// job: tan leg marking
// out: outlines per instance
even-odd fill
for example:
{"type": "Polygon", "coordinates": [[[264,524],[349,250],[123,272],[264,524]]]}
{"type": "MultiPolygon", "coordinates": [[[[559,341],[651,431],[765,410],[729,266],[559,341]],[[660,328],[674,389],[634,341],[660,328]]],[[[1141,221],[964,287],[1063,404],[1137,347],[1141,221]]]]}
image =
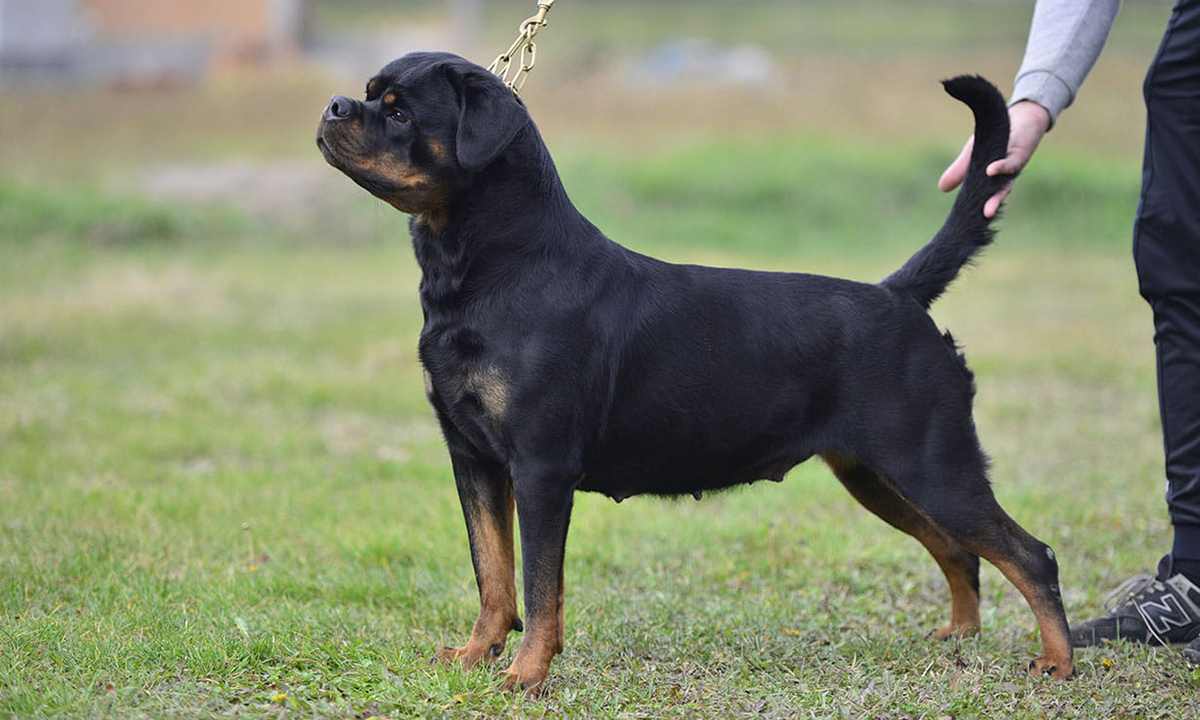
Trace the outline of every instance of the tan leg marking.
{"type": "Polygon", "coordinates": [[[444,662],[460,662],[468,668],[480,663],[491,664],[498,660],[503,652],[508,633],[519,625],[514,568],[513,527],[513,500],[510,493],[502,517],[491,516],[481,508],[476,508],[477,518],[470,538],[480,591],[480,611],[467,644],[457,648],[443,648],[437,652],[437,659],[444,662]]]}
{"type": "Polygon", "coordinates": [[[524,690],[529,697],[540,694],[554,656],[561,651],[563,630],[562,631],[560,591],[559,595],[550,597],[550,607],[543,608],[540,614],[526,608],[531,621],[513,662],[503,673],[502,689],[510,691],[524,690]],[[533,622],[534,617],[540,618],[542,622],[533,622]]]}
{"type": "Polygon", "coordinates": [[[548,594],[541,601],[542,607],[529,607],[530,597],[526,594],[526,611],[528,623],[524,637],[512,664],[504,673],[502,688],[509,691],[524,690],[527,696],[535,696],[541,693],[553,658],[562,651],[564,644],[564,597],[563,566],[560,562],[557,577],[557,592],[548,594]]]}
{"type": "Polygon", "coordinates": [[[557,597],[557,620],[558,624],[557,643],[555,650],[555,654],[560,654],[563,650],[565,646],[565,619],[564,615],[565,585],[564,580],[563,571],[560,567],[559,580],[559,587],[557,597]]]}
{"type": "Polygon", "coordinates": [[[1030,607],[1038,624],[1042,645],[1043,655],[1029,662],[1028,673],[1037,678],[1047,674],[1056,679],[1068,679],[1074,674],[1073,653],[1066,626],[1061,622],[1060,607],[1054,600],[1046,596],[1045,589],[1030,580],[1021,568],[1008,560],[988,558],[1023,595],[1030,607]]]}
{"type": "Polygon", "coordinates": [[[904,498],[889,480],[864,467],[857,459],[829,452],[821,456],[850,493],[866,508],[896,528],[913,536],[930,552],[944,574],[951,593],[951,618],[950,623],[934,629],[931,634],[938,639],[976,634],[980,629],[979,596],[972,582],[965,548],[955,541],[931,518],[904,498]]]}
{"type": "Polygon", "coordinates": [[[969,636],[979,633],[981,626],[979,593],[972,582],[971,571],[965,564],[967,551],[929,519],[927,526],[917,528],[911,533],[932,555],[942,571],[951,592],[951,618],[949,624],[933,629],[933,636],[940,640],[955,636],[969,636]]]}
{"type": "Polygon", "coordinates": [[[981,628],[979,595],[964,574],[948,568],[941,557],[934,553],[935,559],[941,567],[949,585],[951,593],[951,618],[950,623],[934,629],[933,636],[940,640],[955,636],[968,636],[978,634],[981,628]]]}

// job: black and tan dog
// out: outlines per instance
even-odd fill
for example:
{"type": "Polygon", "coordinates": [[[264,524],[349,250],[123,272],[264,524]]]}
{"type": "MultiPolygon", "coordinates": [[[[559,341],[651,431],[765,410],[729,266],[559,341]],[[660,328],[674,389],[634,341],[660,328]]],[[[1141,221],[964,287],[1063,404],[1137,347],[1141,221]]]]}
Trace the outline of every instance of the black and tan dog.
{"type": "Polygon", "coordinates": [[[444,433],[468,530],[482,607],[467,644],[437,652],[440,659],[469,666],[498,660],[510,631],[521,630],[514,579],[513,512],[517,512],[524,563],[525,636],[504,678],[508,687],[538,688],[563,644],[563,552],[575,491],[598,491],[619,501],[630,496],[692,494],[766,478],[779,481],[791,467],[818,454],[854,496],[881,519],[917,538],[931,552],[950,583],[951,618],[938,637],[979,630],[979,556],[996,565],[1027,599],[1040,627],[1044,653],[1027,666],[1032,674],[1068,678],[1074,667],[1052,550],[1023,530],[996,504],[972,419],[973,377],[950,337],[939,332],[926,310],[991,236],[981,207],[1009,176],[987,177],[982,168],[1005,154],[1009,130],[1004,101],[982,78],[960,77],[945,83],[947,91],[974,110],[977,142],[966,180],[941,231],[895,274],[876,285],[818,276],[669,264],[631,251],[610,240],[577,211],[565,192],[546,147],[522,102],[495,76],[456,55],[419,52],[389,63],[367,86],[365,101],[333,96],[320,121],[316,142],[329,162],[376,196],[407,214],[422,276],[419,290],[426,321],[418,344],[428,395],[444,433]]]}

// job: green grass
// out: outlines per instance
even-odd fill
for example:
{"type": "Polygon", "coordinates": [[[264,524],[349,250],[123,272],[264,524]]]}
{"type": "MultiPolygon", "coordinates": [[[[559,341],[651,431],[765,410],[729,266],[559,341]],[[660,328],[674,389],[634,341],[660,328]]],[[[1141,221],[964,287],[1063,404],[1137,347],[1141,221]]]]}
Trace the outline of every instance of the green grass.
{"type": "MultiPolygon", "coordinates": [[[[897,717],[1177,716],[1194,710],[1200,676],[1174,652],[1115,646],[1079,653],[1079,679],[1069,683],[1030,681],[1019,670],[1039,646],[1032,617],[1016,592],[988,567],[983,578],[985,634],[957,643],[933,643],[924,636],[949,610],[943,580],[923,550],[862,511],[819,464],[801,466],[786,481],[691,501],[579,499],[568,550],[567,652],[555,663],[547,697],[529,702],[498,693],[494,676],[427,666],[433,648],[466,637],[477,603],[461,518],[443,446],[422,394],[414,347],[420,321],[414,265],[398,226],[360,227],[340,248],[280,235],[236,216],[200,216],[141,201],[3,186],[0,225],[23,230],[0,245],[0,652],[0,715],[99,715],[483,716],[728,717],[740,714],[897,717]]],[[[1154,560],[1170,536],[1158,491],[1160,464],[1149,322],[1134,285],[1121,221],[1137,188],[1101,167],[1052,163],[1019,194],[999,243],[936,309],[964,343],[979,375],[978,424],[995,462],[996,492],[1013,515],[1058,550],[1070,616],[1097,613],[1105,588],[1154,560]],[[1035,229],[1057,218],[1084,219],[1051,238],[1035,229]]],[[[568,185],[601,225],[638,248],[673,257],[876,278],[920,244],[944,212],[947,199],[905,186],[912,167],[925,174],[936,162],[920,149],[874,154],[800,136],[781,146],[724,142],[630,161],[581,155],[562,159],[568,185]],[[854,212],[864,192],[875,200],[875,213],[854,212]]]]}
{"type": "MultiPolygon", "coordinates": [[[[1032,616],[1016,591],[988,566],[983,573],[983,635],[937,644],[924,635],[948,616],[948,591],[925,551],[860,508],[820,464],[801,465],[787,479],[691,501],[578,499],[567,551],[567,651],[555,661],[545,697],[532,701],[497,692],[495,675],[428,666],[434,648],[466,639],[478,602],[447,454],[423,395],[415,348],[421,317],[403,217],[341,183],[317,206],[278,192],[275,211],[146,200],[142,173],[161,164],[305,158],[326,173],[311,144],[314,114],[339,84],[302,72],[280,77],[233,76],[206,88],[156,95],[36,90],[0,102],[0,159],[0,581],[0,717],[571,717],[1172,718],[1200,716],[1200,673],[1173,651],[1114,645],[1077,654],[1079,677],[1069,683],[1029,680],[1020,669],[1040,646],[1032,616]]],[[[951,202],[932,185],[965,136],[966,115],[933,82],[953,72],[1012,73],[1030,8],[1014,3],[865,2],[724,4],[560,3],[544,36],[538,70],[525,93],[577,204],[606,232],[631,247],[675,260],[820,272],[874,281],[891,271],[935,231],[951,202]],[[717,87],[636,94],[586,70],[595,59],[636,51],[671,33],[764,43],[794,78],[783,94],[759,96],[717,87]]],[[[1099,612],[1107,588],[1154,563],[1171,539],[1164,504],[1150,314],[1138,296],[1127,244],[1139,184],[1137,82],[1168,9],[1160,3],[1130,3],[1087,87],[1016,187],[996,246],[935,306],[935,317],[962,342],[978,378],[977,426],[994,463],[995,492],[1013,516],[1058,551],[1068,615],[1076,620],[1099,612]]],[[[333,28],[388,25],[390,2],[320,3],[317,20],[333,28]]],[[[489,6],[488,41],[508,39],[525,3],[489,6]]],[[[437,20],[440,4],[421,3],[419,18],[437,20]]]]}

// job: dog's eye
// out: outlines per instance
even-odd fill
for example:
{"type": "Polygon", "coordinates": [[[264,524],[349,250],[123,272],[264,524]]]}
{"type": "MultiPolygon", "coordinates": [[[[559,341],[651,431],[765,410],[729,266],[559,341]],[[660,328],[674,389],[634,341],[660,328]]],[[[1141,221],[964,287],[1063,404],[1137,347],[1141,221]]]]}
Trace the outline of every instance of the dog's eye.
{"type": "Polygon", "coordinates": [[[399,110],[394,109],[388,112],[387,116],[389,119],[402,124],[407,124],[411,120],[399,110]]]}

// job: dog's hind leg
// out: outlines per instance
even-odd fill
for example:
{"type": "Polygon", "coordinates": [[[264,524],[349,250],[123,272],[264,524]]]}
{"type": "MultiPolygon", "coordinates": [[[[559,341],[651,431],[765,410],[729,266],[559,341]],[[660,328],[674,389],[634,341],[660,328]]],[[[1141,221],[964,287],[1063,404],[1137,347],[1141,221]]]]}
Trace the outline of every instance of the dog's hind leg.
{"type": "Polygon", "coordinates": [[[995,565],[1025,598],[1037,620],[1042,641],[1043,655],[1030,662],[1027,669],[1034,677],[1048,674],[1060,680],[1073,675],[1073,653],[1069,639],[1069,629],[1062,603],[1058,580],[1058,565],[1053,550],[1023,529],[1001,508],[994,498],[990,497],[971,508],[967,517],[965,513],[947,522],[946,518],[938,518],[952,535],[967,548],[995,565]]]}
{"type": "Polygon", "coordinates": [[[866,508],[892,526],[916,538],[932,555],[944,574],[951,592],[951,618],[948,624],[933,630],[933,635],[939,640],[955,635],[968,635],[977,633],[980,628],[979,601],[979,559],[919,510],[897,493],[891,484],[855,459],[833,454],[824,454],[823,458],[850,494],[866,508]]]}
{"type": "Polygon", "coordinates": [[[884,473],[901,493],[967,551],[992,562],[1023,595],[1037,620],[1043,645],[1043,654],[1029,663],[1028,670],[1034,676],[1049,674],[1060,680],[1073,675],[1073,655],[1069,639],[1069,632],[1058,583],[1058,567],[1053,551],[1018,525],[997,503],[986,477],[986,462],[972,431],[964,431],[970,423],[958,423],[948,434],[940,435],[935,427],[927,436],[929,444],[921,453],[909,456],[910,464],[894,476],[884,473]]]}

